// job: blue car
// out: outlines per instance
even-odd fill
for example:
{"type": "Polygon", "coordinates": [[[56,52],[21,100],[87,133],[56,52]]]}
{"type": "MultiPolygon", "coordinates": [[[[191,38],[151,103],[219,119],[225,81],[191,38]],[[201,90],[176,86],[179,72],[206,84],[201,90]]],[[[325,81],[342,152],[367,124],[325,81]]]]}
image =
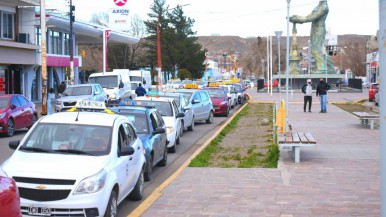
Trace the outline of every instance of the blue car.
{"type": "Polygon", "coordinates": [[[145,154],[146,160],[146,166],[144,175],[145,177],[145,181],[150,181],[152,177],[152,173],[153,167],[157,165],[162,166],[166,166],[167,160],[168,144],[166,132],[166,126],[160,113],[154,108],[135,106],[125,104],[125,101],[121,101],[118,107],[114,107],[108,108],[113,112],[127,117],[133,124],[146,152],[145,154]]]}

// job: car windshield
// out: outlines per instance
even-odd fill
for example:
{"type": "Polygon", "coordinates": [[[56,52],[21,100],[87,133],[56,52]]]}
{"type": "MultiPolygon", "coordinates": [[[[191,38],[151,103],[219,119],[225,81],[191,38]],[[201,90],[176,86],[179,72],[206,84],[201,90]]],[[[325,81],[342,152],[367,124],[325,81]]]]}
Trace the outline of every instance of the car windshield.
{"type": "Polygon", "coordinates": [[[80,86],[78,87],[69,87],[65,90],[64,95],[65,96],[74,96],[87,95],[91,95],[92,93],[92,87],[90,86],[80,86]]]}
{"type": "Polygon", "coordinates": [[[33,130],[19,149],[20,151],[33,152],[60,153],[86,155],[96,155],[98,156],[110,154],[111,145],[110,141],[111,133],[111,128],[102,126],[86,125],[63,124],[39,123],[33,130]]]}
{"type": "Polygon", "coordinates": [[[149,132],[149,124],[147,120],[148,120],[145,115],[146,114],[134,113],[126,113],[124,112],[120,114],[123,115],[127,117],[134,125],[136,129],[138,134],[148,134],[149,132]]]}
{"type": "Polygon", "coordinates": [[[186,98],[188,102],[189,100],[193,94],[193,92],[182,91],[184,92],[180,91],[182,92],[178,92],[183,94],[187,97],[186,98]]]}
{"type": "Polygon", "coordinates": [[[227,96],[225,91],[220,89],[204,89],[209,93],[210,97],[225,97],[227,96]]]}
{"type": "Polygon", "coordinates": [[[165,95],[161,97],[173,99],[175,101],[177,105],[177,107],[180,107],[180,97],[178,96],[165,95]]]}
{"type": "Polygon", "coordinates": [[[9,99],[7,98],[0,98],[0,108],[7,108],[8,107],[9,99]]]}
{"type": "Polygon", "coordinates": [[[111,75],[109,76],[102,76],[90,77],[88,82],[90,83],[94,83],[99,84],[104,88],[113,88],[117,87],[118,83],[118,79],[117,75],[111,75]]]}
{"type": "Polygon", "coordinates": [[[143,106],[147,106],[156,108],[160,113],[163,116],[173,116],[173,112],[172,110],[171,103],[166,101],[156,101],[148,100],[150,101],[144,100],[134,100],[136,104],[136,105],[143,106]]]}
{"type": "Polygon", "coordinates": [[[184,80],[183,79],[182,84],[191,84],[194,82],[191,80],[184,80]]]}
{"type": "Polygon", "coordinates": [[[235,89],[237,92],[242,91],[242,89],[241,85],[233,85],[235,89]]]}

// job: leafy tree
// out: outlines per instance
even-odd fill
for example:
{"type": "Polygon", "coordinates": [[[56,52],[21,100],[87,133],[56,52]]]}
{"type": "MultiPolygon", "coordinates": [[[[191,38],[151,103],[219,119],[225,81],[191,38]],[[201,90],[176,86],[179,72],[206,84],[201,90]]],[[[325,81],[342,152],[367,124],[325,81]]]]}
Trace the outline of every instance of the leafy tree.
{"type": "Polygon", "coordinates": [[[191,72],[190,74],[189,70],[185,69],[179,69],[178,74],[178,78],[180,78],[180,80],[185,80],[183,79],[187,78],[191,79],[192,77],[191,72]]]}
{"type": "MultiPolygon", "coordinates": [[[[196,33],[191,29],[195,21],[183,15],[184,14],[181,6],[178,6],[168,13],[169,9],[164,0],[154,0],[151,9],[153,13],[148,14],[151,20],[145,21],[145,23],[149,35],[147,39],[148,57],[153,59],[154,64],[157,60],[156,37],[156,28],[158,23],[160,24],[161,40],[161,44],[162,70],[169,72],[173,78],[177,77],[175,73],[177,68],[187,68],[191,73],[193,78],[201,78],[205,69],[204,63],[206,50],[201,50],[202,46],[197,41],[197,37],[192,36],[196,33]]],[[[166,80],[166,72],[164,75],[164,80],[166,80]]]]}

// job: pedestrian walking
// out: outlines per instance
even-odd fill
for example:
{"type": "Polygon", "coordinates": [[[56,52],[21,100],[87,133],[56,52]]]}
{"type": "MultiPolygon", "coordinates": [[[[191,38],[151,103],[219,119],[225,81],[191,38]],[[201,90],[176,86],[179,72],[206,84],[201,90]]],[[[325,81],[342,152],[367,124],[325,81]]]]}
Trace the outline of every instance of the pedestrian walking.
{"type": "Polygon", "coordinates": [[[55,98],[54,88],[50,87],[52,88],[49,88],[48,94],[47,109],[47,113],[48,115],[53,114],[52,106],[52,102],[55,98]]]}
{"type": "Polygon", "coordinates": [[[63,94],[63,93],[66,88],[66,84],[63,80],[60,85],[58,87],[58,94],[63,94]]]}
{"type": "Polygon", "coordinates": [[[143,88],[141,83],[138,84],[140,85],[136,88],[135,92],[137,96],[145,96],[146,92],[147,91],[143,88]]]}
{"type": "Polygon", "coordinates": [[[330,85],[326,82],[325,82],[323,78],[320,78],[319,84],[317,86],[316,92],[316,96],[318,96],[320,97],[320,101],[321,109],[320,113],[327,113],[327,92],[330,88],[330,85]]]}
{"type": "Polygon", "coordinates": [[[306,84],[302,87],[302,91],[305,95],[304,96],[304,112],[306,112],[307,104],[308,102],[308,112],[311,112],[312,100],[312,92],[313,86],[312,88],[312,83],[311,79],[308,79],[306,84]]]}

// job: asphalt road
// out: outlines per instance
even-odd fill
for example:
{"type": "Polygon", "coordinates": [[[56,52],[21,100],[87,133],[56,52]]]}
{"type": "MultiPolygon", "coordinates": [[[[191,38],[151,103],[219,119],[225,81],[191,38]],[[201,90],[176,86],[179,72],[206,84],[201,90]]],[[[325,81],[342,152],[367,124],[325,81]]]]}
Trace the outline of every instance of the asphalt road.
{"type": "MultiPolygon", "coordinates": [[[[216,116],[212,124],[206,124],[205,121],[201,122],[196,122],[194,131],[184,131],[183,137],[181,139],[181,143],[177,146],[176,153],[169,153],[167,165],[164,167],[153,167],[153,179],[150,181],[145,183],[144,196],[142,201],[132,201],[127,199],[120,204],[118,208],[118,217],[122,217],[127,216],[153,191],[174,173],[194,152],[197,149],[209,138],[214,134],[227,119],[226,117],[220,117],[216,116]]],[[[22,140],[28,129],[23,130],[18,130],[13,137],[7,137],[3,135],[0,136],[0,163],[4,162],[7,158],[11,156],[14,150],[10,149],[8,146],[9,141],[16,140],[22,140]]],[[[231,110],[231,114],[240,107],[239,105],[236,108],[231,110]]]]}

